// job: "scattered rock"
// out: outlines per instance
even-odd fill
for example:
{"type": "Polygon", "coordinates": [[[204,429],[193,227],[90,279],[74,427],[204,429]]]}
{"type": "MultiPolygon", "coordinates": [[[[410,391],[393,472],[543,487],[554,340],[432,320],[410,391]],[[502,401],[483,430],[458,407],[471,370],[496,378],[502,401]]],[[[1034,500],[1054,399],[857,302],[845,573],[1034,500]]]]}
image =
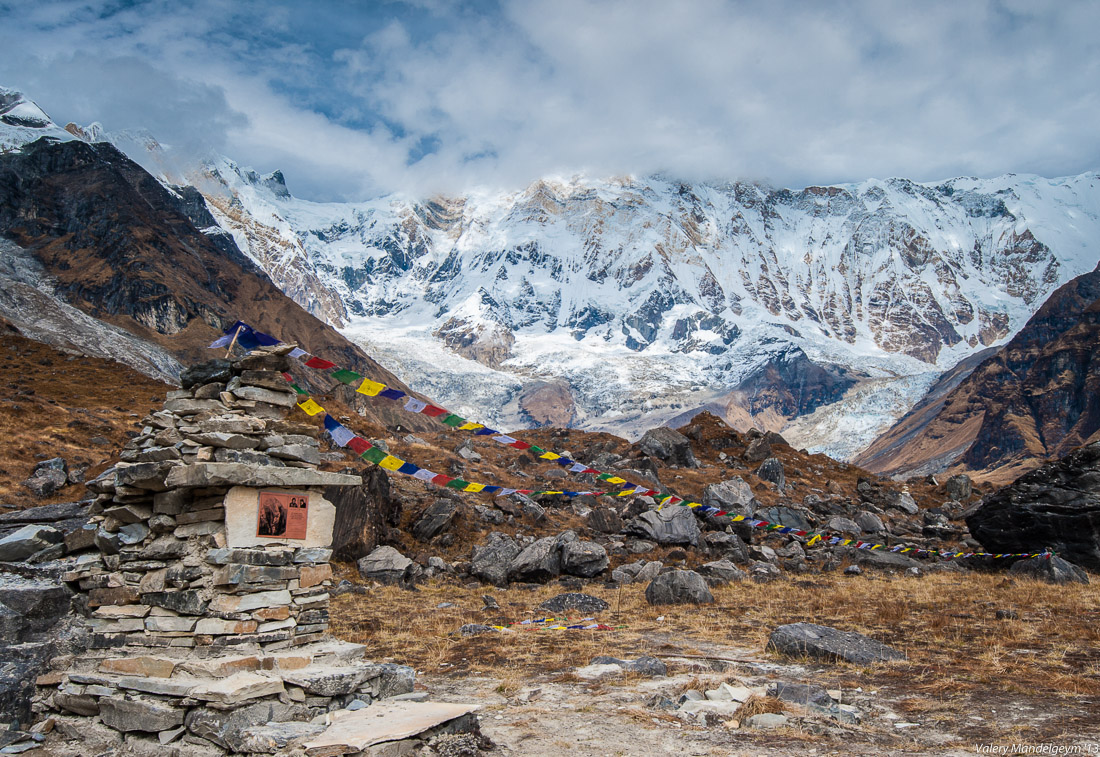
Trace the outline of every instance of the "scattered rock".
{"type": "Polygon", "coordinates": [[[534,582],[544,582],[561,574],[561,557],[562,545],[559,537],[550,536],[539,539],[525,548],[517,554],[509,564],[508,569],[508,576],[510,580],[534,582]]]}
{"type": "Polygon", "coordinates": [[[738,568],[731,562],[727,560],[720,560],[707,563],[700,567],[698,573],[702,575],[709,586],[713,587],[723,585],[735,581],[740,581],[748,579],[748,574],[738,568]]]}
{"type": "Polygon", "coordinates": [[[36,497],[43,498],[51,496],[68,484],[68,475],[65,471],[49,468],[37,469],[34,474],[23,482],[23,486],[29,489],[36,497]]]}
{"type": "Polygon", "coordinates": [[[647,587],[645,592],[646,600],[652,605],[677,604],[697,604],[712,603],[714,599],[703,577],[693,571],[675,570],[656,577],[647,587]]]}
{"type": "Polygon", "coordinates": [[[774,696],[780,700],[805,706],[813,705],[818,707],[829,708],[834,705],[834,700],[822,686],[812,683],[808,684],[784,682],[776,682],[774,696]]]}
{"type": "Polygon", "coordinates": [[[608,603],[598,597],[581,593],[570,592],[558,595],[540,604],[538,609],[553,614],[560,614],[572,610],[588,615],[602,612],[610,608],[608,603]]]}
{"type": "Polygon", "coordinates": [[[626,672],[632,672],[648,677],[662,677],[668,675],[667,666],[659,659],[649,656],[642,656],[632,661],[606,656],[598,656],[591,661],[589,665],[614,665],[626,672]]]}
{"type": "Polygon", "coordinates": [[[617,533],[621,531],[623,527],[623,520],[613,509],[606,507],[597,507],[590,511],[586,518],[586,525],[594,531],[609,534],[617,533]]]}
{"type": "Polygon", "coordinates": [[[865,510],[859,512],[853,521],[866,533],[880,533],[884,531],[885,527],[881,519],[877,515],[865,510]]]}
{"type": "Polygon", "coordinates": [[[575,541],[566,543],[562,548],[561,561],[562,571],[568,574],[587,578],[591,578],[605,571],[610,563],[606,550],[599,544],[589,541],[575,541]]]}
{"type": "Polygon", "coordinates": [[[944,489],[946,493],[951,499],[963,502],[969,499],[973,491],[971,478],[965,474],[960,474],[949,477],[944,483],[944,489]]]}
{"type": "Polygon", "coordinates": [[[407,584],[413,576],[415,563],[390,546],[381,546],[357,562],[357,567],[360,574],[364,579],[374,581],[388,585],[398,585],[407,584]]]}
{"type": "Polygon", "coordinates": [[[650,510],[631,520],[624,529],[625,533],[651,540],[663,545],[681,544],[698,545],[701,533],[696,517],[689,507],[669,507],[661,510],[650,510]]]}
{"type": "Polygon", "coordinates": [[[418,540],[427,542],[448,528],[454,520],[458,507],[455,501],[441,498],[436,500],[432,505],[427,508],[414,524],[412,528],[412,533],[418,540]]]}
{"type": "Polygon", "coordinates": [[[859,633],[841,631],[833,628],[809,623],[796,623],[778,627],[770,635],[767,648],[780,654],[797,657],[807,656],[812,658],[833,661],[839,660],[859,664],[869,664],[885,661],[905,659],[905,654],[859,633]]]}
{"type": "Polygon", "coordinates": [[[675,430],[665,427],[647,430],[637,444],[638,448],[643,452],[665,462],[688,468],[700,467],[694,455],[689,439],[675,430]]]}
{"type": "Polygon", "coordinates": [[[514,558],[518,556],[520,549],[512,537],[498,532],[492,532],[485,545],[474,547],[471,563],[470,574],[481,581],[495,585],[502,586],[507,583],[509,566],[514,558]]]}
{"type": "Polygon", "coordinates": [[[1054,584],[1080,583],[1089,584],[1090,580],[1086,572],[1079,567],[1057,556],[1041,556],[1017,561],[1012,564],[1008,571],[1009,575],[1031,578],[1054,584]]]}
{"type": "Polygon", "coordinates": [[[768,457],[754,472],[760,479],[774,483],[779,491],[784,491],[786,487],[785,475],[782,463],[778,458],[772,457],[768,457]]]}
{"type": "Polygon", "coordinates": [[[711,484],[705,487],[703,493],[703,505],[714,507],[727,511],[742,512],[751,504],[754,498],[750,485],[739,477],[735,477],[716,484],[711,484]]]}
{"type": "Polygon", "coordinates": [[[859,536],[862,532],[860,526],[850,519],[840,516],[836,516],[830,519],[826,527],[828,531],[854,536],[859,536]]]}
{"type": "Polygon", "coordinates": [[[789,723],[788,717],[780,713],[761,713],[749,717],[743,724],[745,727],[757,729],[774,729],[784,727],[789,723]]]}

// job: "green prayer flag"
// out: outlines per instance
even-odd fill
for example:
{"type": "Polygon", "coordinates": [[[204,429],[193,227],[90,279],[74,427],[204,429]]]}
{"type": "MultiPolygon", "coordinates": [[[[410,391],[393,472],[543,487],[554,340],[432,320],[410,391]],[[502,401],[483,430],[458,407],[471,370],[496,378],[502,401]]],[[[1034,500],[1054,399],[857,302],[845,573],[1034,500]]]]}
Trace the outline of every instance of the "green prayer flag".
{"type": "Polygon", "coordinates": [[[461,479],[454,479],[445,485],[445,488],[463,489],[470,483],[461,479]]]}
{"type": "Polygon", "coordinates": [[[332,377],[341,382],[347,384],[355,384],[361,381],[363,377],[360,375],[352,371],[344,369],[339,369],[331,373],[332,377]]]}
{"type": "Polygon", "coordinates": [[[467,419],[465,419],[453,414],[449,414],[441,421],[446,425],[453,427],[457,427],[465,423],[467,419]]]}
{"type": "Polygon", "coordinates": [[[387,457],[387,453],[376,447],[371,447],[361,454],[361,458],[377,464],[387,457]]]}

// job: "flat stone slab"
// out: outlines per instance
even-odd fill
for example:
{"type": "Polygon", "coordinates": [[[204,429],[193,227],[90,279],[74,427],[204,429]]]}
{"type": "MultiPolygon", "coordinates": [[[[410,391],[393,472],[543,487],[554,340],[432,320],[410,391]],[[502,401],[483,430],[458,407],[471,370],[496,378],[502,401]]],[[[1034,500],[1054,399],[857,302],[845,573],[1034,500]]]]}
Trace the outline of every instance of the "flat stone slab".
{"type": "Polygon", "coordinates": [[[318,486],[357,486],[362,484],[362,479],[358,476],[326,472],[305,468],[251,465],[240,463],[194,463],[173,468],[169,473],[165,482],[167,488],[222,486],[277,487],[318,486]]]}
{"type": "Polygon", "coordinates": [[[363,709],[334,714],[335,721],[321,734],[304,742],[303,746],[308,757],[339,757],[364,751],[372,745],[409,738],[479,709],[479,705],[471,704],[420,702],[391,702],[381,701],[363,709]]]}
{"type": "Polygon", "coordinates": [[[796,623],[777,627],[770,636],[766,648],[790,656],[803,656],[831,661],[841,660],[856,664],[868,664],[893,660],[905,660],[905,654],[876,640],[858,633],[841,631],[830,627],[807,623],[796,623]]]}
{"type": "Polygon", "coordinates": [[[219,679],[215,682],[193,688],[190,693],[192,698],[224,704],[234,704],[245,700],[263,697],[284,692],[284,685],[281,679],[250,672],[241,672],[219,679]]]}

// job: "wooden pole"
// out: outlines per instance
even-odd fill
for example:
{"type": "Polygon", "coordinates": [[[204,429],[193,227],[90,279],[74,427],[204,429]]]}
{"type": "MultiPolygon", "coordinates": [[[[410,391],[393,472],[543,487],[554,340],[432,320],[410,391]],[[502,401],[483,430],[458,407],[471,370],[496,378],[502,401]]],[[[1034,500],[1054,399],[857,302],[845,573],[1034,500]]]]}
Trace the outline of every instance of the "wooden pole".
{"type": "Polygon", "coordinates": [[[228,347],[225,357],[227,359],[229,358],[234,347],[236,343],[243,326],[238,326],[238,327],[231,342],[228,347]]]}

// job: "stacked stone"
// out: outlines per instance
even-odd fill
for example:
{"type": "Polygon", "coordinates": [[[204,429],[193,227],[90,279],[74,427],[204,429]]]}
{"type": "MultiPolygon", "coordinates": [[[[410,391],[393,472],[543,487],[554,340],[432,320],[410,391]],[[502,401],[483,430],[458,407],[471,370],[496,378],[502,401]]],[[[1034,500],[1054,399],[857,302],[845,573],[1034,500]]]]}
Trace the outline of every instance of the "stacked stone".
{"type": "Polygon", "coordinates": [[[317,717],[353,703],[412,692],[412,669],[363,661],[364,647],[328,639],[331,534],[336,509],[323,498],[323,487],[361,484],[360,477],[318,471],[319,451],[316,426],[286,420],[297,399],[280,372],[288,368],[286,356],[270,350],[234,362],[216,361],[184,373],[184,389],[170,392],[163,410],[144,418],[145,429],[128,444],[117,465],[88,485],[97,495],[90,524],[66,539],[72,565],[62,579],[74,587],[86,618],[88,654],[54,661],[55,672],[40,677],[34,709],[43,715],[96,717],[105,727],[141,738],[156,736],[162,744],[180,739],[218,754],[229,752],[274,753],[289,741],[324,730],[317,717]],[[265,538],[256,533],[259,489],[309,497],[306,538],[265,538]]]}

